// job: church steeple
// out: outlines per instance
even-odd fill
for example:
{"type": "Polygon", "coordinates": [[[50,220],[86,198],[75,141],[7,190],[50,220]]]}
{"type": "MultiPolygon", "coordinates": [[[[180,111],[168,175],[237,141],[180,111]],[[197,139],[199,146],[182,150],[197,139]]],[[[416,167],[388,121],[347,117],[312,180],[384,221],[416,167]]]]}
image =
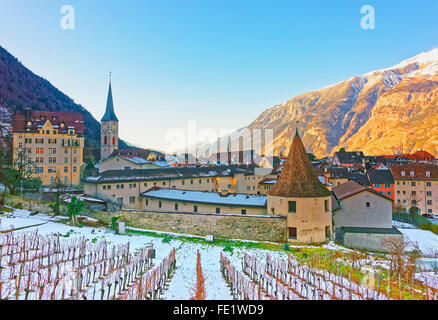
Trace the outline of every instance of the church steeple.
{"type": "Polygon", "coordinates": [[[110,78],[108,94],[107,100],[106,109],[105,113],[101,121],[118,121],[118,119],[116,115],[115,116],[113,101],[112,93],[111,80],[111,75],[110,73],[110,78]]]}
{"type": "Polygon", "coordinates": [[[115,116],[113,101],[111,83],[111,72],[110,77],[108,95],[106,106],[106,110],[104,115],[101,121],[101,160],[107,159],[114,151],[118,149],[118,141],[119,143],[118,134],[118,123],[119,121],[116,115],[115,116]]]}

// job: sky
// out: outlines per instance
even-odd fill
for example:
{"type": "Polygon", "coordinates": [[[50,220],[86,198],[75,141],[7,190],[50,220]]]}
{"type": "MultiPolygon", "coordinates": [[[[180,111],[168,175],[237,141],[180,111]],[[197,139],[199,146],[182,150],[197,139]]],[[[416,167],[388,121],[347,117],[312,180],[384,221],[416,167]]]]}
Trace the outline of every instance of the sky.
{"type": "Polygon", "coordinates": [[[32,71],[48,80],[56,87],[87,109],[99,120],[104,115],[108,85],[108,75],[111,70],[115,110],[120,122],[120,137],[137,146],[168,151],[172,134],[188,135],[188,127],[195,122],[197,130],[211,129],[219,135],[226,130],[235,130],[248,125],[264,110],[305,92],[325,87],[363,73],[391,66],[425,51],[438,47],[438,0],[397,1],[393,0],[336,0],[330,1],[254,0],[0,0],[0,44],[32,71]],[[360,13],[363,5],[372,5],[375,13],[375,29],[363,29],[360,22],[367,13],[360,13]],[[69,4],[74,10],[74,29],[64,29],[61,21],[66,21],[66,12],[60,9],[69,4]]]}

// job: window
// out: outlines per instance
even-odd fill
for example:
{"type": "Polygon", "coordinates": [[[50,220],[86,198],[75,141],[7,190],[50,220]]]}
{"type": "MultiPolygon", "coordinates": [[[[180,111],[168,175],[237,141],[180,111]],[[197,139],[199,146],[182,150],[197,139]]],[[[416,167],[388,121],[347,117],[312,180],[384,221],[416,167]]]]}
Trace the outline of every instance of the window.
{"type": "Polygon", "coordinates": [[[111,190],[111,185],[108,185],[107,188],[109,190],[111,190]]]}
{"type": "Polygon", "coordinates": [[[432,200],[427,200],[427,205],[432,205],[432,200]]]}
{"type": "Polygon", "coordinates": [[[384,187],[386,188],[390,188],[393,186],[390,184],[385,184],[384,187]]]}
{"type": "Polygon", "coordinates": [[[115,137],[113,137],[112,140],[112,144],[115,145],[116,143],[115,137]]]}
{"type": "Polygon", "coordinates": [[[288,202],[289,208],[289,213],[296,213],[296,201],[290,201],[288,202]]]}
{"type": "Polygon", "coordinates": [[[403,177],[406,175],[405,171],[402,171],[401,174],[403,177]]]}
{"type": "Polygon", "coordinates": [[[416,196],[416,191],[412,191],[412,196],[416,196]]]}
{"type": "Polygon", "coordinates": [[[126,170],[131,170],[131,167],[130,166],[126,166],[125,165],[124,170],[128,171],[126,170]]]}
{"type": "Polygon", "coordinates": [[[410,176],[414,177],[415,176],[415,172],[413,171],[411,171],[410,174],[410,176]]]}
{"type": "Polygon", "coordinates": [[[104,144],[107,145],[108,144],[107,140],[107,136],[105,136],[104,139],[104,144]]]}
{"type": "Polygon", "coordinates": [[[330,226],[326,226],[325,229],[325,235],[327,239],[329,239],[331,235],[330,228],[330,226]]]}
{"type": "Polygon", "coordinates": [[[432,185],[432,183],[431,182],[427,182],[427,187],[431,187],[432,185]]]}
{"type": "Polygon", "coordinates": [[[48,170],[49,173],[56,173],[56,167],[49,167],[48,170]]]}
{"type": "Polygon", "coordinates": [[[178,211],[179,205],[178,207],[178,203],[175,203],[175,211],[178,211]]]}
{"type": "Polygon", "coordinates": [[[163,202],[159,201],[159,208],[162,208],[162,203],[163,202]]]}
{"type": "Polygon", "coordinates": [[[220,208],[216,208],[216,213],[220,213],[220,208]]]}
{"type": "Polygon", "coordinates": [[[387,196],[392,196],[392,192],[387,192],[387,196]]]}
{"type": "Polygon", "coordinates": [[[131,196],[130,199],[130,203],[135,203],[135,196],[131,196]]]}
{"type": "Polygon", "coordinates": [[[417,204],[417,201],[416,200],[412,200],[412,204],[415,205],[417,204]]]}
{"type": "Polygon", "coordinates": [[[77,172],[77,168],[75,165],[73,168],[73,173],[76,173],[77,172]]]}
{"type": "Polygon", "coordinates": [[[288,230],[289,235],[289,239],[295,239],[296,241],[297,237],[297,228],[293,227],[289,227],[288,230]]]}
{"type": "Polygon", "coordinates": [[[147,183],[144,183],[144,187],[147,187],[147,183]]]}
{"type": "Polygon", "coordinates": [[[183,180],[181,182],[183,186],[185,183],[185,181],[183,180]]]}
{"type": "Polygon", "coordinates": [[[164,187],[166,184],[166,182],[164,181],[162,183],[164,187]]]}
{"type": "Polygon", "coordinates": [[[103,189],[104,190],[108,189],[107,188],[104,184],[103,189]]]}
{"type": "Polygon", "coordinates": [[[432,192],[431,191],[427,191],[427,196],[430,197],[432,196],[432,192]]]}
{"type": "Polygon", "coordinates": [[[145,205],[148,206],[149,204],[148,199],[145,200],[145,205]]]}
{"type": "Polygon", "coordinates": [[[193,186],[194,181],[192,180],[191,179],[190,184],[192,184],[193,186]]]}
{"type": "Polygon", "coordinates": [[[374,184],[374,187],[377,188],[381,188],[381,184],[374,184]]]}
{"type": "Polygon", "coordinates": [[[366,208],[370,208],[371,206],[370,202],[366,202],[366,208]]]}
{"type": "Polygon", "coordinates": [[[244,209],[241,210],[242,215],[246,215],[247,211],[244,209]]]}
{"type": "Polygon", "coordinates": [[[430,177],[430,172],[428,171],[426,171],[426,176],[429,177],[430,177]]]}
{"type": "Polygon", "coordinates": [[[202,180],[200,178],[199,180],[199,184],[202,184],[202,180]]]}
{"type": "Polygon", "coordinates": [[[198,206],[195,205],[194,208],[194,212],[197,213],[198,211],[198,206]]]}
{"type": "Polygon", "coordinates": [[[325,208],[325,212],[329,212],[329,201],[327,200],[324,201],[325,208]]]}
{"type": "Polygon", "coordinates": [[[411,186],[414,187],[416,186],[416,182],[411,182],[411,186]]]}

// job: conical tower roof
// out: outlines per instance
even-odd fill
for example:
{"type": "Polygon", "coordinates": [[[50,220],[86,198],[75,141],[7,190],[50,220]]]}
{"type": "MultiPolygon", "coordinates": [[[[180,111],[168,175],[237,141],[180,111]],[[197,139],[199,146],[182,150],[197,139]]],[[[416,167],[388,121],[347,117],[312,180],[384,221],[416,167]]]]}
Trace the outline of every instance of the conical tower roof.
{"type": "Polygon", "coordinates": [[[106,110],[104,115],[101,121],[118,121],[118,119],[114,112],[113,99],[112,94],[111,81],[109,84],[108,96],[107,99],[106,110]]]}
{"type": "Polygon", "coordinates": [[[277,182],[274,186],[268,193],[268,195],[274,196],[294,198],[318,198],[331,196],[331,193],[319,180],[310,161],[297,129],[289,154],[285,163],[281,174],[277,182]]]}

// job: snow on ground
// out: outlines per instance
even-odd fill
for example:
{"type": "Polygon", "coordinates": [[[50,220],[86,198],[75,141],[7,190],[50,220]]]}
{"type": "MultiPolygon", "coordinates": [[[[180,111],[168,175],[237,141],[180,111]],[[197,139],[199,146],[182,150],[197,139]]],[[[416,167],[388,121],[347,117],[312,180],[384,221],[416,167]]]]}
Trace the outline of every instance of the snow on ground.
{"type": "Polygon", "coordinates": [[[393,221],[393,226],[399,229],[417,229],[419,228],[415,226],[415,225],[407,223],[397,221],[393,221]]]}
{"type": "MultiPolygon", "coordinates": [[[[163,298],[173,300],[177,299],[188,300],[192,298],[192,290],[196,282],[196,254],[199,249],[201,256],[201,262],[205,280],[206,296],[208,300],[220,299],[225,300],[233,299],[220,271],[220,257],[223,247],[212,244],[202,244],[179,240],[172,240],[167,243],[163,242],[163,238],[141,235],[117,235],[113,232],[103,228],[77,227],[72,227],[58,222],[66,217],[51,217],[45,214],[30,216],[30,212],[26,210],[14,210],[14,213],[0,216],[0,230],[9,230],[12,226],[16,228],[29,227],[19,232],[26,232],[38,229],[39,233],[43,235],[55,233],[59,233],[70,238],[84,236],[91,241],[105,240],[111,245],[125,244],[129,241],[132,251],[151,244],[156,248],[155,265],[159,264],[164,258],[168,256],[172,248],[176,248],[177,267],[163,298]]],[[[248,253],[259,261],[264,262],[268,253],[272,259],[287,259],[287,252],[275,251],[256,248],[250,249],[235,247],[233,253],[228,252],[224,253],[229,257],[230,261],[238,270],[242,270],[241,260],[244,254],[248,253]]],[[[399,229],[410,241],[417,241],[422,251],[427,252],[433,249],[438,250],[438,236],[429,231],[425,231],[417,229],[399,229]]],[[[333,250],[352,251],[330,242],[324,248],[333,250]]],[[[370,258],[365,262],[373,264],[374,259],[370,258]]],[[[138,229],[130,228],[134,230],[147,231],[138,229]]],[[[297,246],[289,246],[292,248],[297,246]]]]}
{"type": "MultiPolygon", "coordinates": [[[[413,243],[417,243],[420,249],[423,253],[427,253],[431,252],[438,251],[438,235],[434,234],[433,232],[419,229],[398,229],[405,237],[405,241],[413,243]]],[[[412,250],[413,246],[409,244],[407,250],[412,250]]]]}

